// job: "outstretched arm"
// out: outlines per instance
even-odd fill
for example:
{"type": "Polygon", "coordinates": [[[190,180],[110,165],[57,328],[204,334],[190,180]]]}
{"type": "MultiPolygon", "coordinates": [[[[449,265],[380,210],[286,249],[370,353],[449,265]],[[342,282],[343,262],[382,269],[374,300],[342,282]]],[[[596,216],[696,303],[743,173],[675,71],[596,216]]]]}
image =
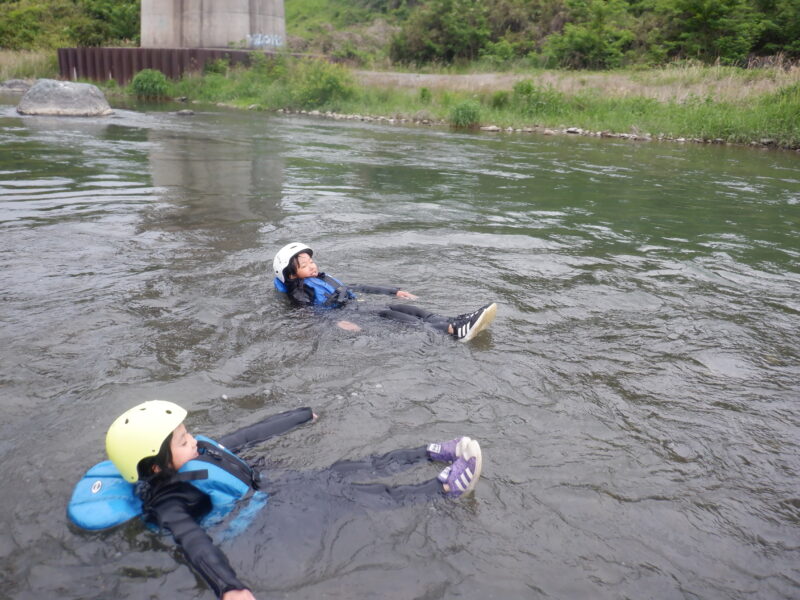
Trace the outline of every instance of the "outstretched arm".
{"type": "Polygon", "coordinates": [[[276,435],[282,434],[301,424],[311,421],[315,416],[310,407],[303,407],[268,417],[261,421],[219,438],[219,442],[232,452],[236,452],[252,444],[259,443],[276,435]]]}
{"type": "Polygon", "coordinates": [[[348,286],[350,289],[357,292],[365,293],[389,295],[412,300],[418,298],[414,294],[395,287],[387,287],[367,285],[357,284],[348,286]]]}
{"type": "Polygon", "coordinates": [[[151,513],[162,528],[169,530],[194,570],[204,579],[218,597],[226,600],[233,599],[249,600],[254,597],[250,591],[238,578],[223,552],[215,546],[212,540],[191,514],[187,505],[178,498],[168,498],[162,502],[157,503],[152,508],[151,513]]]}

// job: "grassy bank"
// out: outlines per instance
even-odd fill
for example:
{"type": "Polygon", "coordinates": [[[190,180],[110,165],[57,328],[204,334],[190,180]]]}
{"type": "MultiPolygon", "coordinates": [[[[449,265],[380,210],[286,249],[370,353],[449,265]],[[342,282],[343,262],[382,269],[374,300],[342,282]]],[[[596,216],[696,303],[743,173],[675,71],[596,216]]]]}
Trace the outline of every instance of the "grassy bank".
{"type": "Polygon", "coordinates": [[[427,85],[398,85],[389,79],[385,82],[359,83],[352,71],[340,66],[317,62],[284,60],[260,63],[251,69],[222,69],[214,73],[190,76],[171,84],[170,94],[206,102],[220,102],[244,108],[269,110],[288,109],[379,116],[420,121],[439,122],[466,127],[493,125],[503,128],[568,128],[656,137],[696,139],[744,144],[765,142],[786,148],[800,148],[800,70],[767,69],[747,70],[728,67],[681,67],[625,72],[580,72],[538,71],[514,74],[514,78],[498,85],[493,77],[484,74],[483,83],[464,90],[443,77],[426,80],[427,85]]]}
{"type": "MultiPolygon", "coordinates": [[[[746,69],[681,65],[656,69],[600,72],[536,70],[497,74],[475,73],[456,75],[449,73],[410,74],[374,73],[369,77],[341,66],[318,61],[283,58],[267,60],[259,56],[251,68],[231,68],[222,61],[208,66],[205,73],[189,74],[179,81],[166,81],[163,95],[257,110],[311,111],[378,116],[409,121],[439,123],[468,128],[492,125],[502,129],[579,129],[599,133],[750,144],[755,143],[800,149],[800,69],[776,68],[746,69]]],[[[47,53],[12,53],[0,53],[0,79],[56,76],[55,57],[47,53]]],[[[104,87],[109,94],[135,95],[132,85],[120,89],[112,82],[104,87]]]]}
{"type": "Polygon", "coordinates": [[[19,51],[0,50],[0,81],[11,79],[55,78],[58,73],[58,59],[55,51],[43,50],[19,51]]]}

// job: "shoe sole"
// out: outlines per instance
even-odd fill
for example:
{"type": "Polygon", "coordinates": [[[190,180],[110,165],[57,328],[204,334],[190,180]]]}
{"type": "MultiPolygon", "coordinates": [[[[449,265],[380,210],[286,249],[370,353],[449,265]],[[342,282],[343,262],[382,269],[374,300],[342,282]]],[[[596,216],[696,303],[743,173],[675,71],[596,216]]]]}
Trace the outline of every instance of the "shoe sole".
{"type": "Polygon", "coordinates": [[[497,307],[496,303],[491,303],[483,312],[476,323],[466,336],[460,339],[461,342],[465,342],[471,340],[479,333],[488,327],[496,317],[497,307]]]}
{"type": "Polygon", "coordinates": [[[476,464],[473,476],[466,489],[461,493],[459,497],[469,494],[473,491],[480,477],[482,469],[482,454],[480,446],[477,440],[471,440],[464,450],[462,457],[466,460],[474,457],[476,460],[476,464]]]}
{"type": "Polygon", "coordinates": [[[454,451],[454,457],[452,460],[443,456],[440,452],[438,456],[434,457],[429,453],[430,459],[439,462],[447,462],[452,463],[463,455],[472,439],[466,436],[463,436],[459,438],[454,451]]]}
{"type": "Polygon", "coordinates": [[[455,453],[456,459],[462,457],[466,451],[468,451],[469,446],[473,440],[467,436],[463,436],[459,441],[456,446],[455,453]]]}

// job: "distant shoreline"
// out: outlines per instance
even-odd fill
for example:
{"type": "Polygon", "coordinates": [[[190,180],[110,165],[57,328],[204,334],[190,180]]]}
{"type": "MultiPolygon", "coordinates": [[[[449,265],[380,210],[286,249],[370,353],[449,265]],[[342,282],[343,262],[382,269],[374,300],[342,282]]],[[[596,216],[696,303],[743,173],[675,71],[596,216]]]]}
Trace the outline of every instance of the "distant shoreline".
{"type": "MultiPolygon", "coordinates": [[[[735,67],[676,64],[663,67],[609,71],[534,70],[490,72],[416,72],[360,70],[325,61],[280,57],[272,61],[262,60],[248,68],[219,64],[211,72],[186,74],[182,80],[165,80],[162,96],[241,109],[285,112],[331,118],[427,126],[448,126],[463,130],[510,133],[590,135],[640,141],[654,140],[736,145],[800,151],[800,66],[745,69],[735,67]]],[[[57,66],[47,53],[4,53],[0,80],[16,78],[31,80],[40,77],[57,78],[57,66]]],[[[136,97],[131,86],[119,87],[112,81],[95,83],[110,96],[136,97]]]]}

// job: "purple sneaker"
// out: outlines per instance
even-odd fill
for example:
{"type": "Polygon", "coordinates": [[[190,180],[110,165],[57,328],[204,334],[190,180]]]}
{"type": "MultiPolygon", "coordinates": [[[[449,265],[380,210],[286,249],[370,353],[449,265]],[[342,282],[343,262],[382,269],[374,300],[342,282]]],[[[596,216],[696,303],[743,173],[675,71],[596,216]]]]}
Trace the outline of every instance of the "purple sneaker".
{"type": "Polygon", "coordinates": [[[480,476],[482,465],[482,456],[479,444],[476,440],[471,440],[464,450],[464,454],[455,461],[452,465],[445,468],[438,476],[439,481],[448,487],[446,493],[449,497],[457,498],[472,491],[474,488],[480,476]]]}
{"type": "Polygon", "coordinates": [[[427,450],[428,455],[431,460],[443,462],[453,462],[463,454],[464,450],[471,440],[465,436],[448,441],[439,443],[432,443],[428,445],[427,450]]]}

